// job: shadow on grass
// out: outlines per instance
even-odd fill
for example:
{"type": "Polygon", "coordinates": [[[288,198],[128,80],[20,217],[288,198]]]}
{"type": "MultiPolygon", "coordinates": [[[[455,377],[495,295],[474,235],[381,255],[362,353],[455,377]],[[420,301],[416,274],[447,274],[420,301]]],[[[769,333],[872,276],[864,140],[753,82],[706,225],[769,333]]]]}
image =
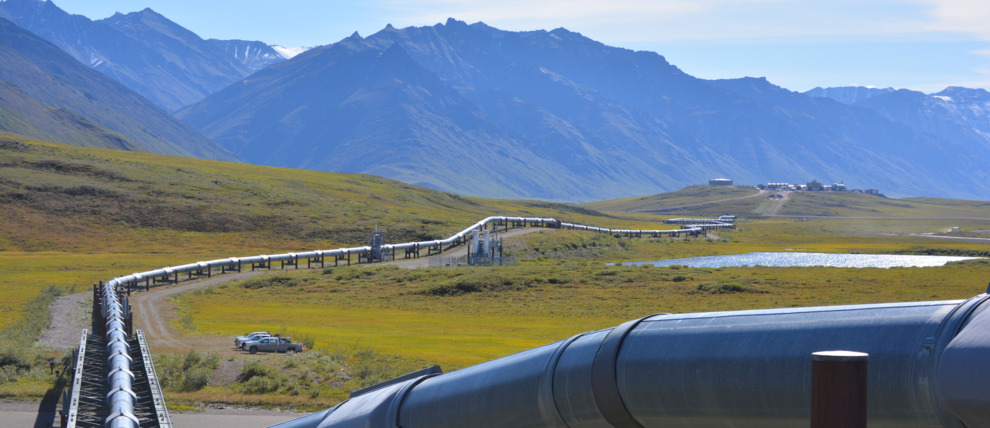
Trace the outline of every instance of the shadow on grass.
{"type": "Polygon", "coordinates": [[[68,382],[67,369],[62,366],[62,370],[54,385],[45,393],[39,405],[34,428],[49,428],[53,426],[57,416],[59,400],[68,382]]]}

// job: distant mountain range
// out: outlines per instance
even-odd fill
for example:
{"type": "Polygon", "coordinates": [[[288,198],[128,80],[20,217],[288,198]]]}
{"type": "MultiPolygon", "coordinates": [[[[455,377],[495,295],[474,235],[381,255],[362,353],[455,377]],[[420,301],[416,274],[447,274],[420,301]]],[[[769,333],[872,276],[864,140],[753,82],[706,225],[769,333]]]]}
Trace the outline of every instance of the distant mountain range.
{"type": "Polygon", "coordinates": [[[224,160],[237,160],[234,155],[134,92],[106,76],[89,68],[48,42],[0,17],[0,130],[49,141],[85,146],[142,151],[163,154],[224,160]]]}
{"type": "Polygon", "coordinates": [[[225,87],[271,64],[283,61],[284,57],[267,44],[240,40],[203,40],[197,35],[149,9],[124,15],[119,13],[105,19],[94,21],[80,15],[72,15],[62,10],[51,1],[41,0],[7,0],[0,3],[0,17],[9,20],[56,45],[81,62],[109,76],[170,112],[199,101],[209,94],[225,87]]]}
{"type": "MultiPolygon", "coordinates": [[[[990,195],[990,145],[986,91],[952,87],[933,95],[901,90],[866,88],[818,88],[803,94],[782,89],[761,78],[702,80],[686,74],[657,54],[610,47],[568,30],[514,32],[452,20],[431,27],[387,28],[366,38],[357,35],[292,56],[293,51],[259,42],[204,40],[149,9],[96,21],[63,12],[47,0],[9,0],[0,2],[0,17],[11,17],[82,61],[169,109],[186,122],[249,163],[335,171],[369,173],[467,195],[580,202],[670,191],[718,177],[730,177],[738,183],[842,181],[849,187],[881,189],[885,194],[985,199],[990,195]]],[[[0,89],[0,100],[40,113],[20,116],[7,128],[31,128],[24,116],[58,118],[59,125],[46,127],[48,136],[94,125],[107,129],[78,139],[110,144],[118,137],[131,142],[131,136],[92,118],[91,113],[43,99],[17,82],[0,89]]],[[[127,115],[141,121],[143,113],[133,112],[127,115]]]]}
{"type": "Polygon", "coordinates": [[[701,80],[684,73],[657,54],[609,47],[567,30],[508,32],[485,25],[450,20],[432,27],[387,28],[365,39],[357,35],[307,52],[281,64],[273,65],[178,112],[178,116],[249,162],[280,166],[371,173],[461,194],[580,201],[647,194],[676,189],[717,177],[732,177],[739,183],[818,180],[879,189],[890,195],[939,195],[966,198],[990,195],[988,172],[990,148],[967,141],[948,141],[944,135],[912,127],[884,112],[784,90],[762,79],[701,80]]]}

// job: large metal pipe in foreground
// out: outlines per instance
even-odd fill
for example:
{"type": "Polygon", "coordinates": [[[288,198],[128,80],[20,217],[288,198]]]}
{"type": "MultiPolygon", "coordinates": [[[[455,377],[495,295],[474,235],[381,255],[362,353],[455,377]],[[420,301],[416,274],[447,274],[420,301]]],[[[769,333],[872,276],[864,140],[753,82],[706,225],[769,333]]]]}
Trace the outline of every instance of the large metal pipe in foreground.
{"type": "Polygon", "coordinates": [[[571,428],[624,427],[724,427],[747,428],[808,427],[810,414],[811,353],[839,348],[870,354],[868,414],[870,427],[990,427],[990,315],[985,294],[967,300],[743,311],[650,316],[606,330],[585,333],[565,340],[443,375],[428,375],[386,385],[352,398],[329,410],[274,426],[282,428],[419,427],[567,427],[571,428]]]}

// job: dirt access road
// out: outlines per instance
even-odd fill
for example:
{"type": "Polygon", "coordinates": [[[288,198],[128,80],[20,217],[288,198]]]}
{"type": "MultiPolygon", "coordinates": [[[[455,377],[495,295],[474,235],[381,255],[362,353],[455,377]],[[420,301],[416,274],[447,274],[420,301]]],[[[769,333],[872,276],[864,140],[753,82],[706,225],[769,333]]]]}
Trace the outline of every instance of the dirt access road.
{"type": "Polygon", "coordinates": [[[244,272],[219,275],[211,278],[160,288],[154,288],[149,291],[133,293],[131,297],[131,303],[134,313],[134,327],[143,330],[149,346],[153,352],[171,351],[178,352],[193,350],[199,352],[228,350],[233,348],[232,342],[220,341],[213,337],[203,337],[184,334],[179,328],[168,324],[175,318],[174,307],[168,300],[176,295],[216,285],[223,282],[241,280],[260,275],[266,271],[248,271],[244,272]]]}
{"type": "Polygon", "coordinates": [[[754,209],[754,213],[763,216],[775,216],[785,204],[789,201],[791,192],[787,191],[777,191],[773,192],[767,191],[762,191],[756,196],[763,196],[764,192],[768,195],[767,199],[754,209]],[[769,198],[770,193],[780,195],[780,198],[769,198]]]}
{"type": "MultiPolygon", "coordinates": [[[[182,330],[170,324],[176,317],[173,305],[168,300],[174,296],[231,281],[237,281],[270,272],[266,270],[260,271],[223,274],[208,278],[166,286],[153,288],[149,291],[139,291],[131,294],[131,304],[134,311],[134,320],[135,328],[142,329],[153,352],[158,353],[164,352],[177,353],[195,350],[199,352],[218,351],[227,351],[233,349],[232,344],[214,337],[203,337],[185,334],[182,330]]],[[[52,315],[53,323],[40,343],[54,349],[67,350],[78,346],[81,329],[88,327],[92,300],[90,291],[61,297],[53,304],[52,315]]],[[[420,268],[429,266],[428,256],[415,259],[401,260],[386,263],[406,268],[420,268]]],[[[540,228],[525,228],[500,232],[498,237],[507,238],[519,236],[541,230],[540,228]]],[[[467,250],[466,246],[460,246],[442,255],[458,257],[465,255],[467,250]]]]}

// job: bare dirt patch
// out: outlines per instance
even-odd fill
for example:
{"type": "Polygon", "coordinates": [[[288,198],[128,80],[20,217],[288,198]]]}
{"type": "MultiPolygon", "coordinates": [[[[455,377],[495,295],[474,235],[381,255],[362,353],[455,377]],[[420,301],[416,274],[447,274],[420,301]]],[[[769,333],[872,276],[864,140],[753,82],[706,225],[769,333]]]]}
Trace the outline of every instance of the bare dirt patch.
{"type": "Polygon", "coordinates": [[[82,330],[91,327],[92,297],[92,291],[61,296],[56,299],[51,308],[51,324],[37,343],[40,347],[56,351],[67,351],[78,346],[80,341],[82,330]]]}
{"type": "Polygon", "coordinates": [[[782,197],[776,198],[771,198],[769,197],[754,210],[754,213],[765,216],[772,216],[776,215],[789,199],[790,195],[790,191],[778,191],[776,192],[762,191],[756,196],[762,196],[770,194],[780,195],[782,197]]]}

